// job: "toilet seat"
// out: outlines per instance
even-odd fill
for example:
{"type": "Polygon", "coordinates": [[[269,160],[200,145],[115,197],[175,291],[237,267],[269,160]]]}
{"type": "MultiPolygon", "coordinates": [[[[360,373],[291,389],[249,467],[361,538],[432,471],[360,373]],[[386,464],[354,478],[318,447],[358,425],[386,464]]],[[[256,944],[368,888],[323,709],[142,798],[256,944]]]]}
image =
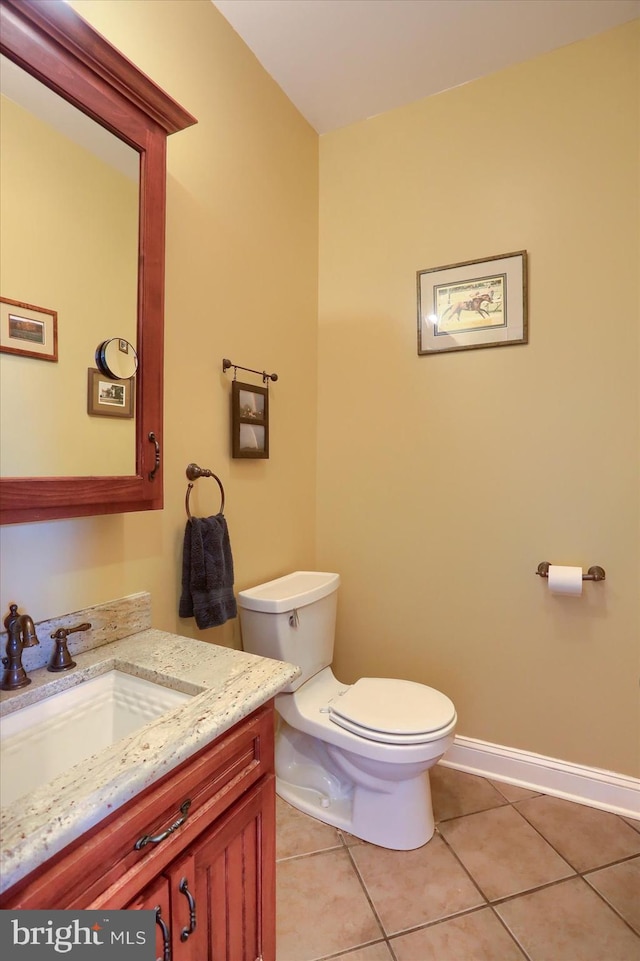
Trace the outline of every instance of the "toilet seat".
{"type": "Polygon", "coordinates": [[[405,680],[385,678],[362,678],[330,701],[328,707],[330,719],[339,726],[364,738],[388,744],[420,744],[441,738],[445,732],[456,724],[456,713],[454,705],[447,696],[428,686],[405,680]]]}

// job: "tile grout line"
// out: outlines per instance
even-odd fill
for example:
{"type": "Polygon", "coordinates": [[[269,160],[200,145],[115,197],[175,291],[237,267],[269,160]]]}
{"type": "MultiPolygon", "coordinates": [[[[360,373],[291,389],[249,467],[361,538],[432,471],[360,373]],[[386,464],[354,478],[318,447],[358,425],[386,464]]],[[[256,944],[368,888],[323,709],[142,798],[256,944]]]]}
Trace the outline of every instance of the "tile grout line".
{"type": "MultiPolygon", "coordinates": [[[[625,925],[639,939],[640,935],[615,906],[608,901],[601,892],[586,880],[586,875],[593,874],[604,869],[635,860],[639,855],[633,854],[580,871],[529,819],[520,809],[515,806],[518,802],[506,799],[507,805],[500,804],[493,808],[485,808],[457,816],[460,818],[467,817],[471,814],[479,814],[507,806],[513,808],[520,816],[558,856],[573,871],[572,875],[552,881],[491,901],[487,898],[478,881],[472,876],[444,836],[437,832],[465,871],[480,893],[486,900],[494,915],[529,960],[529,955],[495,909],[495,906],[562,884],[575,878],[580,878],[598,897],[625,925]]],[[[457,818],[443,818],[442,821],[453,821],[457,818]]],[[[547,797],[543,793],[535,797],[547,797]]],[[[620,816],[615,816],[626,823],[620,816]]]]}
{"type": "Polygon", "coordinates": [[[436,832],[437,834],[463,870],[485,902],[485,905],[489,905],[490,901],[477,880],[473,877],[468,869],[446,838],[440,831],[438,825],[436,825],[436,832]]]}
{"type": "MultiPolygon", "coordinates": [[[[508,806],[512,807],[539,836],[561,859],[574,873],[568,876],[491,901],[486,896],[479,884],[467,870],[467,873],[487,902],[494,915],[530,961],[529,955],[495,909],[496,905],[512,901],[524,896],[561,884],[574,878],[580,878],[619,919],[631,930],[633,934],[640,938],[640,934],[635,929],[609,901],[592,885],[585,879],[585,875],[632,860],[638,856],[637,854],[626,857],[581,871],[576,868],[537,827],[526,816],[520,809],[515,807],[518,801],[507,801],[508,806]]],[[[440,835],[456,858],[460,861],[462,867],[466,869],[451,846],[447,842],[443,835],[440,835]]],[[[483,813],[491,808],[478,811],[470,812],[470,814],[483,813]]],[[[506,805],[497,805],[495,809],[501,808],[506,805]]],[[[470,815],[459,815],[464,818],[470,815]]],[[[539,798],[547,795],[539,794],[539,798]]]]}
{"type": "Polygon", "coordinates": [[[609,902],[601,892],[588,882],[584,876],[580,878],[588,885],[589,889],[601,899],[609,909],[613,911],[618,918],[629,928],[636,937],[640,940],[640,932],[634,928],[632,924],[626,919],[614,905],[609,902]]]}
{"type": "Polygon", "coordinates": [[[526,961],[534,961],[534,960],[525,947],[519,940],[514,932],[512,932],[508,925],[496,910],[493,904],[490,904],[490,908],[494,917],[495,917],[501,926],[512,939],[522,953],[526,961]]]}
{"type": "MultiPolygon", "coordinates": [[[[597,889],[586,880],[585,875],[597,872],[606,868],[615,866],[635,859],[638,855],[634,854],[581,871],[572,864],[570,860],[560,852],[557,848],[526,816],[520,809],[515,807],[518,801],[507,802],[540,837],[568,866],[574,873],[568,876],[491,901],[487,899],[489,906],[493,909],[497,905],[561,884],[574,878],[580,878],[619,919],[631,930],[633,934],[640,938],[640,934],[635,929],[624,917],[615,906],[608,901],[597,889]]],[[[518,941],[503,921],[498,912],[494,910],[494,914],[516,942],[523,952],[529,957],[523,946],[518,941]]],[[[478,882],[469,874],[483,896],[486,897],[478,882]]],[[[457,857],[456,852],[448,845],[453,854],[457,857]]],[[[483,813],[484,809],[470,814],[483,813]]],[[[540,794],[536,796],[543,797],[547,795],[540,794]]],[[[459,815],[464,818],[469,815],[459,815]]],[[[446,838],[441,835],[446,844],[446,838]]],[[[503,804],[496,807],[504,807],[503,804]]],[[[446,820],[454,820],[453,817],[446,820]]]]}
{"type": "MultiPolygon", "coordinates": [[[[520,815],[554,851],[575,872],[574,876],[580,878],[619,919],[640,939],[640,934],[623,916],[616,907],[609,902],[597,889],[586,880],[586,875],[600,871],[637,858],[639,854],[634,854],[581,871],[565,856],[557,848],[520,810],[516,809],[520,815]]],[[[542,886],[547,887],[562,883],[571,878],[563,878],[542,886]]],[[[521,894],[529,893],[541,889],[540,887],[527,892],[522,892],[521,894]]],[[[500,903],[505,900],[513,900],[512,896],[504,899],[500,899],[500,903]]],[[[623,820],[619,816],[615,815],[619,820],[623,820]]]]}
{"type": "Polygon", "coordinates": [[[313,857],[332,851],[342,850],[343,845],[340,843],[326,848],[322,848],[312,851],[308,851],[301,854],[296,854],[278,858],[276,858],[276,864],[281,863],[301,860],[306,858],[313,857]]]}
{"type": "MultiPolygon", "coordinates": [[[[640,935],[633,927],[605,897],[588,883],[583,875],[576,873],[575,875],[554,880],[532,888],[499,898],[494,901],[489,903],[489,907],[496,907],[519,899],[553,887],[558,887],[570,881],[576,880],[581,880],[585,882],[593,893],[598,895],[608,908],[621,919],[636,937],[640,938],[640,935]]],[[[634,860],[633,856],[625,860],[634,860]]]]}
{"type": "Polygon", "coordinates": [[[358,870],[350,851],[350,846],[345,840],[341,831],[337,829],[339,837],[339,843],[330,847],[278,859],[276,863],[302,860],[315,857],[330,852],[345,851],[348,857],[350,865],[365,895],[379,930],[380,937],[359,944],[341,948],[337,951],[319,957],[314,961],[331,961],[336,958],[342,958],[347,952],[351,952],[377,944],[384,943],[389,949],[391,957],[389,961],[397,961],[396,955],[391,946],[383,926],[358,870]]]}
{"type": "MultiPolygon", "coordinates": [[[[493,916],[513,941],[522,953],[526,961],[532,961],[531,957],[524,947],[518,940],[515,935],[508,927],[495,909],[492,903],[482,889],[480,885],[472,875],[458,856],[456,852],[437,828],[439,837],[440,836],[449,850],[470,879],[480,894],[485,900],[485,906],[489,908],[493,916]]],[[[507,805],[511,806],[512,802],[507,801],[507,805]]]]}
{"type": "Polygon", "coordinates": [[[388,936],[373,902],[370,896],[365,883],[358,868],[349,846],[344,842],[344,838],[342,838],[345,849],[349,858],[350,863],[363,890],[378,925],[389,950],[393,961],[397,961],[396,955],[390,943],[388,936]]]}
{"type": "MultiPolygon", "coordinates": [[[[497,805],[491,808],[485,808],[457,816],[460,818],[504,807],[509,805],[522,818],[574,873],[568,876],[494,900],[489,900],[479,884],[468,871],[454,850],[448,843],[444,836],[440,835],[485,899],[493,914],[530,961],[529,955],[495,909],[495,906],[563,883],[576,877],[581,878],[589,887],[637,937],[639,935],[614,906],[608,902],[601,893],[586,881],[584,875],[633,859],[638,855],[633,855],[580,872],[556,847],[526,816],[520,809],[516,807],[517,800],[510,801],[505,798],[506,805],[497,805]]],[[[543,793],[537,793],[535,797],[545,797],[543,793]]],[[[447,818],[442,821],[451,821],[457,818],[447,818]]],[[[495,788],[504,797],[499,788],[495,788]]]]}
{"type": "MultiPolygon", "coordinates": [[[[380,932],[380,937],[319,957],[315,961],[331,961],[344,958],[348,961],[350,954],[383,943],[387,945],[391,961],[398,961],[393,945],[399,938],[458,918],[477,913],[488,907],[493,916],[522,954],[524,961],[532,961],[532,958],[496,910],[501,905],[562,884],[578,877],[618,919],[640,940],[640,934],[620,912],[587,878],[591,875],[639,859],[638,852],[581,870],[577,869],[573,864],[516,805],[523,799],[510,800],[503,795],[498,786],[483,778],[504,799],[502,803],[451,817],[441,818],[436,825],[436,832],[477,891],[484,903],[391,934],[387,934],[351,850],[354,845],[349,845],[342,831],[336,829],[338,842],[329,847],[276,859],[280,863],[300,860],[329,852],[345,850],[380,932]],[[438,825],[505,807],[511,807],[519,814],[525,824],[529,825],[540,838],[562,861],[571,870],[571,874],[491,901],[439,829],[438,825]]],[[[639,830],[619,815],[614,816],[633,830],[639,830]]],[[[533,797],[547,797],[541,791],[533,797]]]]}
{"type": "MultiPolygon", "coordinates": [[[[419,931],[435,927],[442,924],[478,913],[486,909],[492,910],[492,904],[486,903],[462,910],[451,915],[440,918],[409,928],[403,930],[389,936],[390,939],[396,940],[403,936],[415,933],[419,931]]],[[[511,939],[521,951],[525,961],[532,961],[528,953],[521,946],[515,937],[496,913],[492,911],[503,929],[504,928],[511,939]]]]}
{"type": "MultiPolygon", "coordinates": [[[[312,961],[330,961],[337,958],[342,958],[345,953],[358,950],[362,948],[381,943],[388,943],[383,928],[366,891],[365,895],[371,907],[380,932],[381,937],[360,944],[342,948],[329,954],[319,956],[312,961]]],[[[298,855],[293,855],[276,859],[276,864],[309,859],[328,853],[345,850],[348,854],[351,867],[355,869],[353,861],[349,854],[349,848],[340,832],[337,828],[339,840],[337,844],[314,851],[308,851],[298,855]]],[[[360,884],[363,884],[356,869],[356,876],[360,884]]],[[[392,961],[398,961],[392,951],[392,961]]],[[[276,961],[282,961],[279,957],[276,961]]]]}
{"type": "MultiPolygon", "coordinates": [[[[379,939],[350,947],[328,955],[324,955],[312,961],[335,961],[335,959],[349,961],[349,954],[380,944],[388,944],[386,938],[379,938],[379,939]]],[[[392,953],[393,961],[397,961],[395,954],[392,953]]]]}
{"type": "MultiPolygon", "coordinates": [[[[562,854],[553,842],[549,840],[535,824],[527,817],[525,813],[518,808],[514,808],[517,812],[555,852],[558,856],[574,870],[576,874],[582,877],[584,874],[603,869],[633,858],[638,856],[638,853],[630,855],[583,870],[579,869],[572,864],[567,855],[562,854]]],[[[513,802],[512,806],[515,807],[515,804],[520,802],[513,802]]],[[[621,820],[618,815],[613,815],[621,820]]]]}
{"type": "MultiPolygon", "coordinates": [[[[571,862],[542,832],[537,826],[528,819],[524,813],[514,806],[518,803],[518,801],[509,802],[505,805],[498,805],[493,808],[485,808],[448,818],[444,818],[437,822],[437,826],[442,823],[446,823],[468,817],[509,806],[513,808],[520,816],[539,836],[554,852],[574,873],[574,874],[531,888],[512,896],[516,897],[528,892],[537,890],[542,887],[546,887],[552,884],[559,883],[573,876],[583,877],[587,874],[593,873],[629,861],[631,861],[640,856],[640,852],[620,857],[610,861],[581,870],[575,867],[571,862]]],[[[439,834],[452,852],[457,857],[456,853],[446,840],[446,838],[438,831],[439,834]]],[[[472,878],[484,896],[484,892],[482,892],[478,883],[472,878]]],[[[496,899],[499,901],[512,897],[506,895],[504,899],[496,899]]],[[[538,797],[545,797],[546,795],[539,794],[538,797]]],[[[614,815],[622,820],[619,816],[614,815]]]]}

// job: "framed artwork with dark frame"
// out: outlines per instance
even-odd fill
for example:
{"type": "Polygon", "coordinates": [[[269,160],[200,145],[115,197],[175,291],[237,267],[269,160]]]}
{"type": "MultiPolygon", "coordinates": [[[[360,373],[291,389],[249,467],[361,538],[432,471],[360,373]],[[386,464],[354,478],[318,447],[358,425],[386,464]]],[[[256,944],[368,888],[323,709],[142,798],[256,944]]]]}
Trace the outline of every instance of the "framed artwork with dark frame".
{"type": "Polygon", "coordinates": [[[57,321],[57,311],[0,297],[0,351],[41,360],[58,362],[57,321]]]}
{"type": "Polygon", "coordinates": [[[527,277],[527,251],[518,251],[478,260],[422,270],[417,272],[418,334],[418,354],[422,355],[479,348],[524,344],[528,342],[527,277]]]}
{"type": "Polygon", "coordinates": [[[267,388],[243,383],[233,380],[231,400],[232,410],[231,422],[232,432],[232,458],[266,459],[269,457],[269,431],[268,392],[267,388]]]}
{"type": "Polygon", "coordinates": [[[87,414],[94,416],[103,416],[125,418],[132,418],[134,414],[135,378],[116,380],[105,378],[98,369],[88,368],[88,385],[87,414]]]}

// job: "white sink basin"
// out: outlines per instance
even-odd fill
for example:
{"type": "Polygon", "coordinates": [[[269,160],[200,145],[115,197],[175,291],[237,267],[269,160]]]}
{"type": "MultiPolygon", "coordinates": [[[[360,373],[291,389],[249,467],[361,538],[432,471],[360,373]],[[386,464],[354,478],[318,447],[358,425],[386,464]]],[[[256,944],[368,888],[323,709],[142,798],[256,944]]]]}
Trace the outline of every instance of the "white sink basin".
{"type": "Polygon", "coordinates": [[[48,782],[61,773],[130,734],[165,713],[190,700],[191,696],[116,670],[112,670],[96,678],[84,682],[71,689],[50,696],[0,719],[0,806],[3,807],[48,782]]]}

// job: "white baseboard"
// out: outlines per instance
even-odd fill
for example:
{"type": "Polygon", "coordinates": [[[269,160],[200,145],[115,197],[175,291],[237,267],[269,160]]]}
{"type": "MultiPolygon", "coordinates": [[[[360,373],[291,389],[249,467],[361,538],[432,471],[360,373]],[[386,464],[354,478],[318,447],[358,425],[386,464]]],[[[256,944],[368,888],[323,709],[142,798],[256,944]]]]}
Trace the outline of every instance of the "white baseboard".
{"type": "Polygon", "coordinates": [[[453,744],[440,763],[445,766],[565,799],[634,819],[640,819],[640,779],[595,768],[591,768],[528,752],[457,735],[453,744]]]}

